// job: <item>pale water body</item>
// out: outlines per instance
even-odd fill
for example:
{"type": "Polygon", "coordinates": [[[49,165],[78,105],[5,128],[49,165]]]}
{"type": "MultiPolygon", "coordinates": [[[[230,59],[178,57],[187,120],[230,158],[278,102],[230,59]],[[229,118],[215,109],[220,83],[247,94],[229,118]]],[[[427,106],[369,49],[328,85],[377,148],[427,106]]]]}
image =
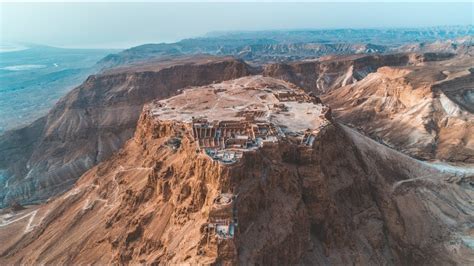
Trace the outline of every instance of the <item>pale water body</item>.
{"type": "Polygon", "coordinates": [[[15,71],[25,71],[37,69],[45,68],[48,66],[44,65],[17,65],[13,66],[8,66],[1,68],[2,70],[15,71]]]}
{"type": "Polygon", "coordinates": [[[67,49],[41,46],[29,47],[3,47],[0,51],[0,135],[6,130],[20,127],[30,123],[47,113],[56,102],[70,90],[81,83],[91,74],[98,70],[93,66],[101,59],[108,54],[118,52],[114,50],[67,49]]]}

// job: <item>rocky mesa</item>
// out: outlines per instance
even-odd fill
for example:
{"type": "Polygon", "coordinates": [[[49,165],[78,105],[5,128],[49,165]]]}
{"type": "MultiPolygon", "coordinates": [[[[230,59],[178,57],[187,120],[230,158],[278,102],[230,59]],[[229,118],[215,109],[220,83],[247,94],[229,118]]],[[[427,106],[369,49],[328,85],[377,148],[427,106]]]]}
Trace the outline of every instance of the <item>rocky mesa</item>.
{"type": "Polygon", "coordinates": [[[441,172],[442,166],[418,161],[378,143],[334,121],[329,108],[320,103],[319,99],[286,82],[267,77],[253,76],[185,90],[180,94],[165,100],[156,100],[144,107],[132,139],[117,153],[86,172],[69,192],[45,204],[1,215],[0,234],[3,244],[0,248],[0,260],[7,264],[107,264],[111,263],[270,264],[473,264],[473,252],[466,244],[474,235],[468,224],[473,224],[472,193],[472,169],[453,167],[441,172]]]}
{"type": "Polygon", "coordinates": [[[81,85],[73,90],[57,103],[47,116],[40,119],[28,127],[11,131],[0,137],[0,168],[5,169],[9,178],[0,191],[0,206],[13,201],[24,203],[41,201],[66,190],[86,171],[96,164],[106,159],[123,146],[126,141],[132,137],[144,103],[173,95],[186,86],[203,85],[244,76],[252,73],[253,69],[240,60],[224,57],[194,56],[163,59],[122,67],[91,76],[81,85]]]}

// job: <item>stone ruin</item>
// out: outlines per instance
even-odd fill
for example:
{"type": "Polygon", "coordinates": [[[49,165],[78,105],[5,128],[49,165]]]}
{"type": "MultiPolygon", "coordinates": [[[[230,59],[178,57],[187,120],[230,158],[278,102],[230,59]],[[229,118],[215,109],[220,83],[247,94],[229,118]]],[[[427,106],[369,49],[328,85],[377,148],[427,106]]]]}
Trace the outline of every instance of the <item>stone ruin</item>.
{"type": "Polygon", "coordinates": [[[237,221],[237,211],[234,203],[235,203],[236,196],[231,193],[222,193],[214,199],[212,207],[209,216],[209,220],[206,226],[205,230],[209,244],[211,236],[221,240],[226,239],[232,239],[235,235],[238,224],[237,221]]]}
{"type": "Polygon", "coordinates": [[[265,142],[276,142],[278,133],[274,125],[264,122],[258,122],[253,119],[217,121],[210,122],[204,118],[194,118],[192,123],[193,135],[198,145],[198,150],[204,150],[209,157],[222,163],[233,163],[242,157],[242,153],[246,151],[256,149],[263,146],[265,142]]]}

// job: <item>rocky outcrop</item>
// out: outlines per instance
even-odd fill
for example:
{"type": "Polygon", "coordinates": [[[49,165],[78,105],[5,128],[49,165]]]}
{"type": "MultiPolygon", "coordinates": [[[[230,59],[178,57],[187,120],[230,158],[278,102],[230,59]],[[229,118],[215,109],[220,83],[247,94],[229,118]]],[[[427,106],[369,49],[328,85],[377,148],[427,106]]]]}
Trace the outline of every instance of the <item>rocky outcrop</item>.
{"type": "Polygon", "coordinates": [[[219,81],[236,78],[250,74],[252,69],[244,63],[235,59],[200,56],[192,58],[177,58],[164,61],[149,62],[144,64],[111,70],[101,74],[91,76],[80,86],[74,89],[58,102],[48,115],[26,128],[9,132],[0,137],[0,167],[4,168],[11,177],[0,190],[0,202],[5,203],[12,199],[25,203],[44,200],[71,187],[82,174],[96,164],[106,159],[121,147],[133,135],[139,115],[144,103],[154,99],[168,97],[176,93],[184,87],[192,85],[203,85],[219,81]]]}
{"type": "Polygon", "coordinates": [[[114,156],[96,166],[82,176],[73,189],[49,203],[20,212],[9,218],[16,222],[0,224],[0,236],[4,244],[0,248],[0,261],[6,264],[124,264],[150,263],[165,264],[264,264],[268,265],[311,264],[409,265],[428,264],[432,265],[473,264],[474,254],[462,241],[472,233],[466,225],[473,222],[473,211],[470,205],[472,177],[465,176],[465,168],[446,174],[429,164],[418,161],[378,143],[334,121],[320,130],[312,146],[303,145],[290,136],[256,150],[245,152],[242,159],[234,164],[222,164],[199,152],[189,123],[158,119],[150,108],[145,107],[133,138],[114,156]],[[209,224],[224,216],[236,225],[233,237],[221,238],[211,234],[209,224]],[[179,146],[169,146],[169,140],[180,138],[179,146]],[[225,195],[233,195],[231,201],[218,201],[225,195]],[[8,234],[13,228],[24,233],[8,234]]]}
{"type": "Polygon", "coordinates": [[[472,57],[467,57],[437,62],[427,63],[423,66],[412,66],[397,68],[384,67],[355,84],[339,88],[322,97],[323,102],[331,106],[336,117],[346,123],[351,124],[372,137],[392,147],[418,158],[470,163],[474,162],[474,118],[472,107],[473,74],[469,70],[472,66],[472,57]]]}
{"type": "Polygon", "coordinates": [[[336,88],[354,83],[362,79],[371,73],[375,72],[379,67],[386,66],[400,66],[415,65],[431,61],[445,60],[453,57],[455,54],[443,53],[435,53],[415,54],[402,53],[398,54],[374,55],[331,56],[316,60],[305,61],[292,63],[272,64],[265,67],[264,75],[281,79],[288,81],[316,94],[322,94],[327,93],[336,88]]]}
{"type": "Polygon", "coordinates": [[[471,113],[474,113],[474,87],[473,89],[474,81],[474,68],[470,68],[464,75],[442,82],[436,84],[432,86],[433,91],[437,93],[443,93],[453,102],[471,113]]]}

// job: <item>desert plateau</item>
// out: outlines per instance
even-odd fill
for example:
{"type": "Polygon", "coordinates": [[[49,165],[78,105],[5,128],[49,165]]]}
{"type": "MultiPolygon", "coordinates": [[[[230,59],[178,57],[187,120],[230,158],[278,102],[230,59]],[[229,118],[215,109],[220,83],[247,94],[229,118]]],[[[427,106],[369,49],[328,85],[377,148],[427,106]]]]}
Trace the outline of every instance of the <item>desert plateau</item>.
{"type": "MultiPolygon", "coordinates": [[[[11,107],[3,113],[5,130],[0,132],[0,265],[474,265],[474,28],[473,24],[421,27],[357,27],[273,30],[211,31],[204,35],[171,42],[146,43],[125,49],[82,50],[41,46],[12,48],[0,54],[0,94],[11,107]],[[25,60],[29,56],[44,65],[3,66],[2,60],[25,60]],[[28,98],[33,89],[46,88],[38,97],[28,98]],[[20,99],[28,100],[26,110],[17,106],[20,99]],[[49,94],[55,103],[40,103],[49,94]]],[[[444,14],[441,7],[459,10],[460,18],[445,17],[456,21],[469,16],[460,5],[438,4],[426,8],[437,14],[444,14]]],[[[298,5],[286,3],[290,18],[304,18],[303,2],[298,5]]],[[[136,7],[157,11],[157,7],[170,8],[172,3],[143,3],[136,7]]],[[[191,13],[202,12],[203,3],[182,3],[175,8],[194,7],[191,13]]],[[[157,19],[142,9],[142,19],[127,21],[132,25],[157,19]]],[[[126,32],[137,41],[146,25],[126,32]]],[[[109,3],[112,14],[126,6],[136,8],[131,2],[121,5],[109,3]]],[[[307,8],[325,7],[349,8],[334,4],[310,3],[307,8]]],[[[376,10],[388,10],[384,4],[364,3],[376,10]]],[[[176,22],[169,27],[193,36],[176,22]]],[[[103,7],[89,3],[76,5],[98,10],[103,7]]],[[[231,11],[231,7],[221,3],[208,6],[212,11],[220,5],[231,11]]],[[[102,35],[102,30],[89,28],[86,33],[102,35]]],[[[230,13],[222,25],[228,25],[234,16],[230,13]]],[[[261,3],[246,4],[259,10],[261,3]]],[[[412,19],[422,23],[426,15],[412,19]]],[[[255,21],[265,24],[262,18],[250,18],[255,21]]],[[[236,10],[244,4],[234,3],[236,10]]]]}

